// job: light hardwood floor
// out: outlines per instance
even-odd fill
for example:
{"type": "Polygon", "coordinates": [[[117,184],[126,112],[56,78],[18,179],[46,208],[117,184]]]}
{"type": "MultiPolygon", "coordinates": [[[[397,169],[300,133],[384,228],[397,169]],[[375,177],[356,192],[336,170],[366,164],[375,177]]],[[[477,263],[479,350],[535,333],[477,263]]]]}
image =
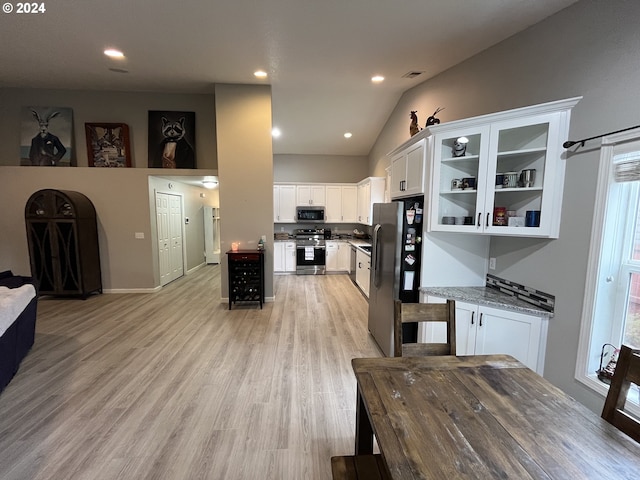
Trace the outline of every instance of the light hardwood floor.
{"type": "Polygon", "coordinates": [[[0,396],[0,478],[4,480],[141,479],[330,479],[330,456],[352,454],[355,423],[355,381],[350,362],[353,357],[376,357],[381,355],[367,331],[367,302],[346,275],[306,276],[275,276],[275,301],[260,309],[255,303],[230,310],[220,300],[220,266],[208,266],[170,284],[156,294],[103,294],[83,300],[45,298],[40,300],[35,345],[11,383],[0,396]]]}

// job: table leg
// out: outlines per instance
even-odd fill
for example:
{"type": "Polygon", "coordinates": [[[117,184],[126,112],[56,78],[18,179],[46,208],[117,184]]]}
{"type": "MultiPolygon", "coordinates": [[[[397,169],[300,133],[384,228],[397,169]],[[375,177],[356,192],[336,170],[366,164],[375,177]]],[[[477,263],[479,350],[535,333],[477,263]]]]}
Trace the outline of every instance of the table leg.
{"type": "Polygon", "coordinates": [[[360,388],[358,386],[357,394],[356,417],[355,448],[355,455],[372,454],[373,452],[373,430],[360,392],[360,388]]]}

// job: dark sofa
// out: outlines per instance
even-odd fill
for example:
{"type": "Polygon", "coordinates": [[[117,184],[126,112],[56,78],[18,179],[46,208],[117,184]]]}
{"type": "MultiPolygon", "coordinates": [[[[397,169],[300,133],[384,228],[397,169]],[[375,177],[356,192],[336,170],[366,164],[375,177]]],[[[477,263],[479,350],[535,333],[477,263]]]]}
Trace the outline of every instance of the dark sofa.
{"type": "Polygon", "coordinates": [[[5,388],[17,372],[22,360],[27,354],[34,343],[35,337],[35,328],[38,296],[37,285],[33,278],[13,275],[11,271],[0,272],[0,286],[11,288],[17,288],[26,284],[32,284],[36,290],[36,294],[29,302],[16,319],[7,329],[0,338],[0,392],[5,388]]]}

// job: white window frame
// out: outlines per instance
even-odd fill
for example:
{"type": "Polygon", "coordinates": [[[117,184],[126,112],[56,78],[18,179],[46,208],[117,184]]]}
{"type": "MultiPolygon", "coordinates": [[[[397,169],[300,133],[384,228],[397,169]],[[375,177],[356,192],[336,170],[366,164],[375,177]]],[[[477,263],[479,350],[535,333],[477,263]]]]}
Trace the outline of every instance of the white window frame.
{"type": "MultiPolygon", "coordinates": [[[[620,296],[627,293],[628,287],[620,284],[623,278],[617,278],[622,257],[617,255],[609,255],[607,251],[602,252],[603,243],[622,245],[633,232],[631,227],[622,232],[604,231],[606,217],[614,212],[625,212],[637,201],[640,189],[639,184],[624,188],[614,182],[613,158],[617,155],[631,151],[640,151],[640,132],[634,130],[603,137],[602,142],[593,221],[590,245],[578,350],[575,373],[575,378],[590,389],[606,397],[609,386],[598,379],[593,367],[599,361],[600,350],[596,345],[592,346],[594,334],[601,337],[608,331],[610,338],[614,332],[620,330],[625,312],[616,311],[610,322],[594,322],[598,314],[596,300],[600,281],[610,282],[616,292],[608,297],[614,304],[621,305],[620,296]],[[607,264],[615,268],[615,277],[607,268],[607,264]]],[[[640,406],[627,401],[627,409],[640,416],[640,406]]],[[[622,217],[629,216],[622,213],[616,221],[626,221],[622,217]]],[[[625,254],[622,247],[615,250],[619,253],[625,254]]]]}

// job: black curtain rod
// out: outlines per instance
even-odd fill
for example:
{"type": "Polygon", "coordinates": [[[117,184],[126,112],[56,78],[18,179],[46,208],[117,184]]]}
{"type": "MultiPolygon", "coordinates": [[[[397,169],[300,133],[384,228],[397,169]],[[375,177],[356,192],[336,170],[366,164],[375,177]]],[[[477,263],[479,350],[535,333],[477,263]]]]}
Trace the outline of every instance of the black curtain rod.
{"type": "Polygon", "coordinates": [[[588,138],[576,141],[572,141],[568,140],[563,143],[563,147],[566,149],[576,144],[580,143],[583,148],[586,142],[595,139],[610,135],[615,134],[634,129],[640,128],[640,125],[635,125],[637,126],[630,127],[616,131],[603,134],[588,138]]]}

